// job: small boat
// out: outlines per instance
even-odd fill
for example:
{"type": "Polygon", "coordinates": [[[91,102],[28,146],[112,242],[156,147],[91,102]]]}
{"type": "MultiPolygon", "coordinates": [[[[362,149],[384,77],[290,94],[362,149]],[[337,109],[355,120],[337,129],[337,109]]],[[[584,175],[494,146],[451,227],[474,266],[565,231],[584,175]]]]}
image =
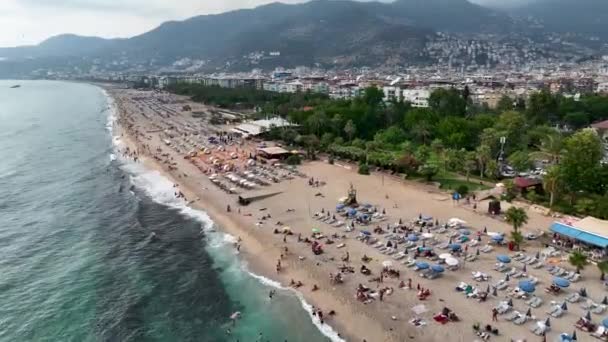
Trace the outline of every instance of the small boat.
{"type": "Polygon", "coordinates": [[[14,85],[10,87],[12,89],[19,88],[22,86],[18,84],[16,85],[14,85]]]}

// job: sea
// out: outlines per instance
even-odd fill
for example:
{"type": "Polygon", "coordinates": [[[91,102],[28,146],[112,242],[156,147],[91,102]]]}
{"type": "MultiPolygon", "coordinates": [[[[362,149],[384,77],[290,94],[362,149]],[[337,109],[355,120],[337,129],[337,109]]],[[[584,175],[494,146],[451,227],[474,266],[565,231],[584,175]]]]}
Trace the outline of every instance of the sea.
{"type": "Polygon", "coordinates": [[[333,329],[318,322],[311,309],[299,294],[270,280],[250,272],[233,247],[234,238],[221,232],[205,212],[191,209],[182,201],[174,198],[172,183],[157,172],[121,158],[117,151],[121,142],[112,132],[116,111],[113,101],[101,88],[90,84],[50,81],[0,81],[0,341],[291,341],[342,341],[333,329]],[[230,316],[239,311],[242,317],[234,322],[230,316]],[[271,290],[277,291],[271,300],[268,296],[271,290]]]}

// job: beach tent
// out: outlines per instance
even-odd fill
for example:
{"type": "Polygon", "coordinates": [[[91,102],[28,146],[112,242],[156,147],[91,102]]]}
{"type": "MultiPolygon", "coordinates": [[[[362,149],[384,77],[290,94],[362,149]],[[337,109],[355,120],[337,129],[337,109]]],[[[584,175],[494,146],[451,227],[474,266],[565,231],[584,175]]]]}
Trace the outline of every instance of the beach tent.
{"type": "Polygon", "coordinates": [[[570,282],[566,279],[559,277],[554,277],[553,279],[553,283],[557,286],[563,288],[569,287],[570,286],[570,282]]]}
{"type": "Polygon", "coordinates": [[[508,256],[504,255],[498,255],[496,258],[499,262],[504,263],[510,263],[511,259],[508,256]]]}
{"type": "Polygon", "coordinates": [[[531,282],[528,280],[522,280],[524,281],[520,281],[518,285],[521,290],[527,293],[533,293],[535,290],[535,285],[531,282]]]}

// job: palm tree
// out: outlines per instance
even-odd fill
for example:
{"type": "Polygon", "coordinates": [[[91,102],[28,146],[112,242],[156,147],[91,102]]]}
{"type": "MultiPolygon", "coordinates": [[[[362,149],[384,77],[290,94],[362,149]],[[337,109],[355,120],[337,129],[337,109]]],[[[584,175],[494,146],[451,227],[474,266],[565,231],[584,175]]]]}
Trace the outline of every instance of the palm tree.
{"type": "Polygon", "coordinates": [[[416,137],[420,140],[422,144],[426,144],[426,140],[430,137],[431,133],[431,127],[426,121],[422,121],[420,122],[414,126],[412,130],[416,137]]]}
{"type": "Polygon", "coordinates": [[[349,120],[346,124],[344,128],[344,131],[349,138],[349,141],[352,141],[353,138],[356,133],[356,127],[353,121],[351,120],[349,120]]]}
{"type": "Polygon", "coordinates": [[[597,266],[601,273],[601,275],[600,279],[604,282],[605,274],[608,273],[608,261],[602,261],[597,263],[597,266]]]}
{"type": "Polygon", "coordinates": [[[481,178],[483,178],[486,165],[491,158],[491,148],[487,145],[483,145],[482,143],[476,150],[476,155],[478,163],[479,163],[480,171],[481,178]]]}
{"type": "Polygon", "coordinates": [[[569,260],[570,264],[576,268],[576,273],[580,273],[588,263],[587,258],[587,256],[578,251],[574,251],[571,255],[570,253],[569,260]]]}
{"type": "Polygon", "coordinates": [[[554,166],[547,170],[547,174],[543,178],[543,186],[546,191],[550,193],[550,201],[549,206],[551,210],[555,200],[555,196],[561,186],[561,179],[558,167],[554,166]]]}
{"type": "Polygon", "coordinates": [[[528,216],[524,209],[513,206],[507,210],[505,214],[505,220],[513,226],[513,230],[517,232],[522,226],[528,222],[528,216]]]}
{"type": "Polygon", "coordinates": [[[564,149],[564,140],[562,136],[558,133],[550,133],[543,140],[539,147],[538,145],[539,151],[530,154],[534,159],[548,159],[551,163],[558,164],[564,149]]]}
{"type": "Polygon", "coordinates": [[[514,230],[511,233],[511,239],[512,241],[515,245],[517,250],[519,250],[520,249],[520,245],[523,243],[524,239],[523,235],[521,232],[514,230]]]}

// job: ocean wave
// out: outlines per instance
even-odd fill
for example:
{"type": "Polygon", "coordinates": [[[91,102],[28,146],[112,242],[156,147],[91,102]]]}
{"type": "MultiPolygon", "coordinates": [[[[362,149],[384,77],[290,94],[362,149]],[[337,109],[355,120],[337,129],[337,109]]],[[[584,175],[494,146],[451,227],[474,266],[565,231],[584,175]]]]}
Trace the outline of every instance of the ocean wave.
{"type": "MultiPolygon", "coordinates": [[[[194,209],[188,206],[186,201],[175,197],[175,191],[174,184],[166,177],[156,170],[150,170],[140,163],[136,163],[124,157],[117,151],[112,154],[116,161],[120,162],[121,166],[130,176],[130,181],[137,188],[142,190],[149,197],[156,202],[177,210],[184,215],[196,220],[203,224],[203,230],[208,232],[213,230],[215,224],[206,212],[194,209]]],[[[262,285],[285,291],[290,291],[297,297],[300,302],[301,306],[308,314],[312,322],[322,334],[328,338],[333,342],[344,342],[345,340],[341,338],[335,330],[328,324],[322,324],[318,318],[312,314],[312,306],[306,301],[301,293],[291,288],[285,287],[278,282],[260,275],[254,273],[248,270],[246,262],[237,259],[240,263],[240,270],[255,279],[262,285]]],[[[221,232],[216,232],[210,235],[209,248],[217,248],[227,245],[232,245],[237,241],[235,237],[229,234],[221,232]]],[[[123,146],[122,140],[118,137],[114,136],[112,140],[115,150],[123,146]]],[[[109,120],[112,124],[109,130],[112,132],[116,118],[109,120]]],[[[106,92],[106,97],[111,98],[106,92]]]]}

